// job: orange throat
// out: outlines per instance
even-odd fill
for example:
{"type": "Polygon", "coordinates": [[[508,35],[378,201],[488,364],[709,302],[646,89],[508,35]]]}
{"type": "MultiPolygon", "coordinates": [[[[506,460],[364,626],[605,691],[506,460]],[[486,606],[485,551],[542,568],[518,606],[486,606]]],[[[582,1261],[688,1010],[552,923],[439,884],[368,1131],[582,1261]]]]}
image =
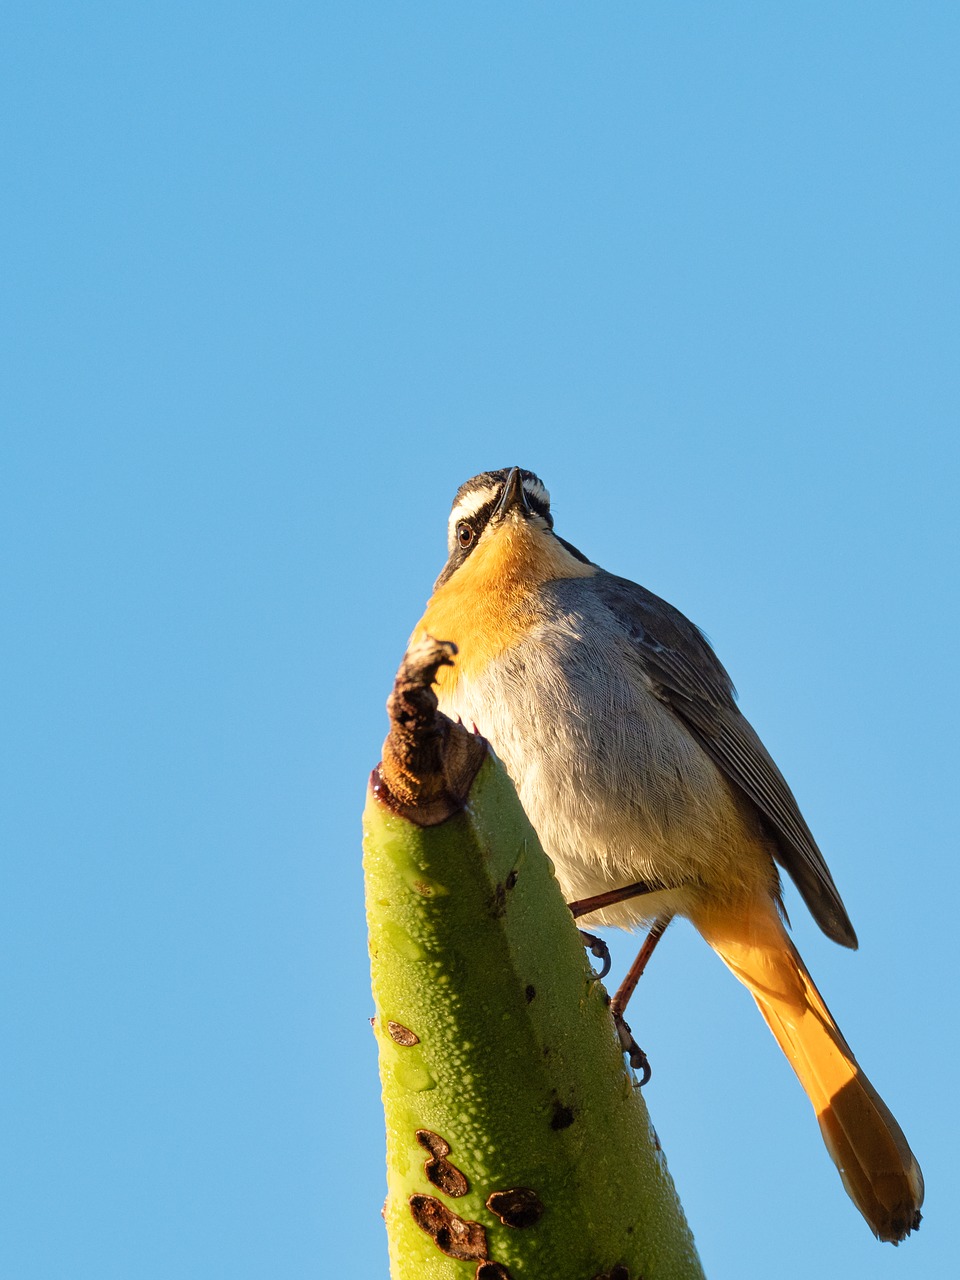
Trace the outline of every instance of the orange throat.
{"type": "Polygon", "coordinates": [[[454,641],[459,653],[454,666],[441,668],[437,679],[442,692],[451,695],[461,677],[478,676],[492,660],[519,642],[537,620],[537,591],[546,582],[558,579],[595,576],[598,567],[578,560],[558,540],[537,525],[517,517],[483,536],[476,548],[451,577],[435,591],[410,641],[429,635],[438,640],[454,641]]]}

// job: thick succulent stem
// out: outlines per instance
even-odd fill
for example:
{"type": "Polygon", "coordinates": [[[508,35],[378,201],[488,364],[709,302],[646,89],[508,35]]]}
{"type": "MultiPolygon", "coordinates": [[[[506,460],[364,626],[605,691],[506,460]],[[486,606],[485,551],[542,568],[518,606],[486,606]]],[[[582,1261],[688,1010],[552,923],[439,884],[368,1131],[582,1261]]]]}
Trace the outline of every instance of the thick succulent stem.
{"type": "Polygon", "coordinates": [[[406,658],[389,704],[393,721],[381,768],[374,773],[365,816],[365,875],[377,1036],[387,1129],[388,1194],[385,1209],[393,1280],[703,1280],[700,1264],[640,1092],[625,1065],[604,989],[588,967],[578,933],[552,872],[505,773],[481,739],[438,715],[429,682],[449,650],[429,644],[406,658]]]}

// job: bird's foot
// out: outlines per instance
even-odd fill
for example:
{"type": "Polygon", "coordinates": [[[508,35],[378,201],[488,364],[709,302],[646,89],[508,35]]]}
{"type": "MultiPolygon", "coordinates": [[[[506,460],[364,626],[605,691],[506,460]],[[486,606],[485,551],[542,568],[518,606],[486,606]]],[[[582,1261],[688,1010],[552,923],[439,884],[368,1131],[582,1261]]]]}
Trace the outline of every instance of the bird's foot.
{"type": "Polygon", "coordinates": [[[611,966],[611,959],[608,946],[604,940],[595,935],[583,930],[579,930],[580,936],[585,947],[591,955],[601,961],[601,969],[597,975],[598,979],[602,979],[609,973],[611,966]]]}
{"type": "Polygon", "coordinates": [[[615,1011],[614,1020],[620,1042],[624,1052],[628,1057],[631,1068],[640,1073],[639,1086],[643,1087],[649,1082],[652,1072],[647,1056],[634,1039],[629,1026],[621,1014],[615,1011]]]}

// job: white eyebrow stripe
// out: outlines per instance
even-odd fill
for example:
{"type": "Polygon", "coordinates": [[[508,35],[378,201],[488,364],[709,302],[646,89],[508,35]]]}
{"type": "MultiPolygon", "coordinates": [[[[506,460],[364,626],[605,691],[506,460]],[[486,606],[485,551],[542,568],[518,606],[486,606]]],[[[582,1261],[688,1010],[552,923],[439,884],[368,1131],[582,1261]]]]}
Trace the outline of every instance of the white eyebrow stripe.
{"type": "Polygon", "coordinates": [[[499,491],[499,486],[487,486],[464,495],[452,510],[449,521],[449,526],[452,530],[460,519],[470,519],[486,504],[495,498],[499,491]]]}

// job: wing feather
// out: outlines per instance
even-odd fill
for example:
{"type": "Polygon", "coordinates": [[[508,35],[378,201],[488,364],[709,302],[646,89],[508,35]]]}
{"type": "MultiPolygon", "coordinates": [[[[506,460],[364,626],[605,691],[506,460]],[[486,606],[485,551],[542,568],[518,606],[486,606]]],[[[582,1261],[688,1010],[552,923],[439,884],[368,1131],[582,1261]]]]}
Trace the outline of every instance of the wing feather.
{"type": "Polygon", "coordinates": [[[629,581],[601,572],[591,582],[634,640],[655,692],[688,728],[725,775],[755,804],[777,844],[777,861],[788,872],[824,933],[843,945],[857,947],[856,935],[825,861],[784,778],[757,735],[736,705],[734,685],[703,634],[683,614],[649,591],[629,581]]]}

